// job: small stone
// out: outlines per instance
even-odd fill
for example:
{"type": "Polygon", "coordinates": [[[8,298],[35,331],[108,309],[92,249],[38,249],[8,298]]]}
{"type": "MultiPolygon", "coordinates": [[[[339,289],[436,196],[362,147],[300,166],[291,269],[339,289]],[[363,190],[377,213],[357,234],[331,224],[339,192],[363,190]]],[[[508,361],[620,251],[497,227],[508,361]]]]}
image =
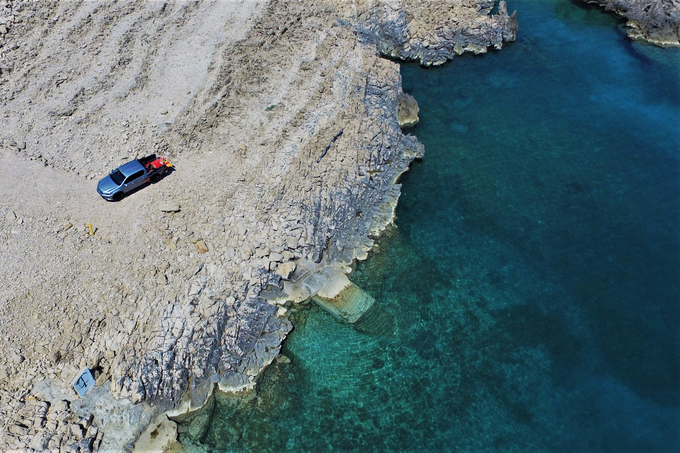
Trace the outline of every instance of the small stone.
{"type": "Polygon", "coordinates": [[[29,447],[36,451],[44,451],[48,445],[50,438],[47,434],[39,434],[34,436],[33,435],[29,447]]]}
{"type": "Polygon", "coordinates": [[[168,201],[163,203],[159,206],[159,210],[163,212],[172,213],[181,211],[181,206],[177,203],[168,201]]]}
{"type": "Polygon", "coordinates": [[[99,433],[99,429],[95,426],[94,425],[90,425],[85,435],[88,438],[96,438],[96,437],[99,433]]]}
{"type": "Polygon", "coordinates": [[[0,35],[4,35],[8,33],[8,30],[6,26],[4,25],[0,25],[0,35]]]}
{"type": "Polygon", "coordinates": [[[62,436],[60,435],[55,435],[49,440],[48,445],[48,449],[51,451],[60,451],[61,447],[62,436]]]}
{"type": "Polygon", "coordinates": [[[279,262],[283,261],[283,255],[279,254],[281,253],[274,252],[269,255],[270,262],[279,262]]]}
{"type": "Polygon", "coordinates": [[[8,431],[13,434],[20,436],[25,436],[28,434],[29,430],[27,427],[14,424],[15,425],[10,425],[8,431]]]}
{"type": "Polygon", "coordinates": [[[74,438],[78,441],[83,439],[84,435],[83,430],[81,426],[77,424],[71,424],[70,427],[70,432],[73,438],[74,438]]]}
{"type": "Polygon", "coordinates": [[[69,402],[66,400],[61,400],[54,404],[53,409],[56,413],[60,413],[66,411],[69,407],[69,402]]]}
{"type": "Polygon", "coordinates": [[[92,424],[93,418],[93,414],[85,414],[87,415],[82,415],[78,417],[77,423],[85,430],[87,430],[92,424]]]}
{"type": "Polygon", "coordinates": [[[209,250],[208,249],[204,241],[202,240],[198,240],[195,244],[199,253],[203,254],[207,252],[209,250]]]}
{"type": "Polygon", "coordinates": [[[294,237],[287,237],[285,240],[285,242],[288,248],[295,250],[298,246],[298,239],[294,237]]]}
{"type": "Polygon", "coordinates": [[[188,296],[194,296],[200,294],[203,288],[199,285],[196,284],[192,284],[189,290],[188,296]]]}
{"type": "Polygon", "coordinates": [[[111,378],[111,375],[107,373],[101,373],[96,379],[95,385],[98,387],[102,386],[105,383],[111,378]]]}
{"type": "Polygon", "coordinates": [[[17,353],[13,353],[12,356],[12,362],[17,365],[21,364],[25,359],[23,356],[17,353]]]}
{"type": "Polygon", "coordinates": [[[92,445],[95,439],[87,437],[89,438],[83,438],[78,444],[79,451],[83,452],[87,452],[92,451],[92,445]]]}

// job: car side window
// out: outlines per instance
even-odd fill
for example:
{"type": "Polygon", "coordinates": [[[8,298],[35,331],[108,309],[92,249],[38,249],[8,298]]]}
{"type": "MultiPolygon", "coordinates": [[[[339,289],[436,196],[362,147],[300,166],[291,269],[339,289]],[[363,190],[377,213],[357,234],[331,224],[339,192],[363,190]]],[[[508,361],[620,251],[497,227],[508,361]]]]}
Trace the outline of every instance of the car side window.
{"type": "Polygon", "coordinates": [[[140,177],[144,174],[144,171],[139,171],[135,173],[127,178],[125,183],[128,184],[132,182],[140,177]]]}

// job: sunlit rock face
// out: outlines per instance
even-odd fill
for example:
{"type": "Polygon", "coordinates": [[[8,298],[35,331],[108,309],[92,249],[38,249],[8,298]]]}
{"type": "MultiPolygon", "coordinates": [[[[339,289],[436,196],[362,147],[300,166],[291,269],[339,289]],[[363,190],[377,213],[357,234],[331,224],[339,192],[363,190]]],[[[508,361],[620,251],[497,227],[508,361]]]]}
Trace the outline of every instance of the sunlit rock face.
{"type": "Polygon", "coordinates": [[[584,0],[589,3],[596,4],[626,19],[629,37],[647,41],[653,44],[664,46],[680,46],[680,1],[675,0],[584,0]]]}
{"type": "Polygon", "coordinates": [[[469,2],[426,0],[427,1],[377,3],[371,10],[359,13],[358,30],[363,38],[370,42],[375,42],[382,54],[398,59],[419,61],[423,66],[440,65],[464,52],[485,53],[489,47],[501,49],[503,42],[514,41],[517,29],[516,14],[508,15],[506,1],[501,1],[498,5],[498,10],[493,14],[494,1],[485,0],[469,2]]]}

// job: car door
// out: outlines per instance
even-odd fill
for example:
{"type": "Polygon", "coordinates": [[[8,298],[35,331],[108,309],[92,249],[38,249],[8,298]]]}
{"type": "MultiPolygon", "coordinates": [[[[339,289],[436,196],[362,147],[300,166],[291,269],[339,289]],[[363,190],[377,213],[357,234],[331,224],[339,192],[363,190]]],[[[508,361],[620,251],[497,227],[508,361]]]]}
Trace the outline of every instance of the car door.
{"type": "Polygon", "coordinates": [[[131,175],[125,180],[124,185],[125,187],[124,191],[127,192],[134,190],[145,182],[145,178],[143,178],[145,172],[142,170],[131,175]]]}

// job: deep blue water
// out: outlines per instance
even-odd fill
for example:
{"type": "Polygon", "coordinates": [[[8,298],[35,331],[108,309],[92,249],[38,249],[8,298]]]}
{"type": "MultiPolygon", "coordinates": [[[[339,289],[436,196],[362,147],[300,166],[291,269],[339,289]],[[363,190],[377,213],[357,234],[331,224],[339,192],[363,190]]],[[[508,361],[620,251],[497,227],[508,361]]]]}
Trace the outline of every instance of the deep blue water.
{"type": "Polygon", "coordinates": [[[621,24],[609,15],[567,0],[511,0],[508,8],[518,10],[520,26],[516,42],[483,56],[465,56],[434,70],[402,65],[403,88],[417,98],[422,122],[412,131],[426,147],[426,156],[403,177],[403,194],[397,210],[397,226],[381,239],[379,250],[358,266],[350,278],[376,298],[377,306],[354,326],[343,324],[316,307],[298,313],[283,352],[291,362],[278,361],[263,374],[256,393],[243,397],[218,395],[215,407],[202,413],[213,421],[184,441],[214,451],[680,451],[680,49],[661,49],[627,41],[621,24]]]}

